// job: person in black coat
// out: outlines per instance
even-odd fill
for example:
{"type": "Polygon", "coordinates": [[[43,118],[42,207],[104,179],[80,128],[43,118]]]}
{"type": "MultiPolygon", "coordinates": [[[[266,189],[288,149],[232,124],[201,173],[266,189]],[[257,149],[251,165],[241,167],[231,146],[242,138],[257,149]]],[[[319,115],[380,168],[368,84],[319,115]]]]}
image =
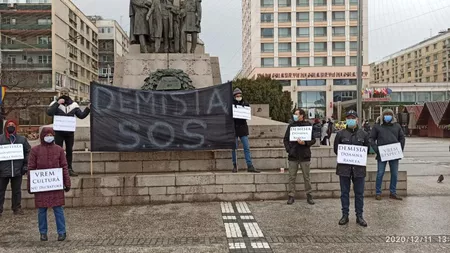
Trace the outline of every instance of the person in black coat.
{"type": "MultiPolygon", "coordinates": [[[[242,143],[248,172],[258,173],[261,172],[254,168],[252,161],[249,142],[248,136],[249,134],[249,130],[246,119],[234,119],[235,130],[236,136],[236,148],[232,150],[232,156],[233,168],[232,172],[235,173],[238,171],[237,160],[236,150],[238,146],[238,140],[240,139],[242,143]]],[[[236,88],[233,93],[234,98],[233,102],[233,106],[251,106],[247,102],[243,101],[242,92],[239,88],[236,88]]]]}
{"type": "Polygon", "coordinates": [[[312,194],[312,189],[310,181],[310,172],[311,150],[311,146],[316,143],[316,139],[312,135],[311,131],[311,141],[304,141],[299,139],[296,141],[290,141],[290,131],[292,126],[293,127],[312,126],[310,122],[306,120],[306,112],[301,109],[295,109],[293,117],[294,121],[290,123],[286,131],[283,141],[286,151],[288,154],[289,167],[288,200],[287,204],[289,205],[293,204],[295,200],[296,184],[296,179],[299,166],[301,167],[304,180],[305,190],[307,198],[307,202],[312,205],[315,204],[313,200],[312,194]]]}
{"type": "MultiPolygon", "coordinates": [[[[363,217],[364,195],[364,189],[366,173],[366,166],[361,166],[345,164],[337,164],[336,173],[339,177],[340,181],[341,197],[342,213],[342,217],[339,222],[339,225],[346,225],[349,221],[349,207],[350,203],[349,196],[352,181],[354,185],[355,202],[356,218],[357,216],[356,222],[365,228],[367,224],[363,217]]],[[[340,143],[346,145],[365,146],[369,149],[369,134],[358,127],[358,114],[352,110],[346,113],[346,129],[338,132],[334,141],[334,152],[337,156],[340,143]]]]}

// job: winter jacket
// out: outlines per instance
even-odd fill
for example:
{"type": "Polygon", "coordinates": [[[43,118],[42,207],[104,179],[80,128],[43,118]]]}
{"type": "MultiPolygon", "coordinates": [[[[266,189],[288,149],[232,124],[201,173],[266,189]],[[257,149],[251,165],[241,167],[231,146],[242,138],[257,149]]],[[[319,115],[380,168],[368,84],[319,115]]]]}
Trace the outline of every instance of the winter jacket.
{"type": "Polygon", "coordinates": [[[311,123],[307,121],[297,121],[290,123],[287,129],[283,140],[286,151],[288,154],[288,160],[291,161],[297,161],[306,162],[311,160],[311,149],[310,147],[316,143],[316,139],[314,139],[311,133],[311,141],[305,141],[305,145],[301,145],[296,141],[290,141],[290,131],[291,127],[307,126],[311,126],[311,123]]]}
{"type": "MultiPolygon", "coordinates": [[[[63,183],[65,188],[69,187],[70,189],[71,184],[68,170],[68,166],[65,154],[64,149],[54,143],[49,144],[44,141],[44,137],[49,133],[53,133],[53,129],[49,127],[44,127],[40,135],[41,144],[32,148],[29,156],[28,167],[29,168],[28,175],[28,191],[30,191],[30,173],[36,170],[56,168],[63,168],[63,183]]],[[[35,208],[46,208],[58,206],[63,206],[65,203],[64,190],[54,190],[56,191],[40,192],[34,193],[35,197],[35,208]]]]}
{"type": "MultiPolygon", "coordinates": [[[[249,134],[249,129],[247,123],[248,122],[244,119],[234,119],[234,121],[236,137],[241,137],[250,135],[249,134]]],[[[233,101],[233,106],[250,106],[247,102],[243,101],[243,100],[239,102],[236,100],[233,101]]]]}
{"type": "Polygon", "coordinates": [[[402,150],[404,150],[405,144],[405,136],[401,126],[396,121],[395,117],[393,117],[392,121],[388,123],[384,122],[383,118],[386,113],[392,113],[392,110],[385,110],[382,115],[382,116],[377,119],[376,123],[373,127],[370,134],[370,144],[373,149],[377,155],[376,159],[381,161],[378,148],[380,146],[388,145],[389,144],[400,143],[402,150]]]}
{"type": "Polygon", "coordinates": [[[30,151],[31,147],[26,138],[15,133],[10,135],[6,129],[7,124],[5,124],[4,134],[0,135],[0,145],[18,144],[22,144],[23,150],[24,159],[16,160],[0,161],[0,178],[5,178],[16,177],[24,175],[27,171],[28,156],[30,151]]]}
{"type": "MultiPolygon", "coordinates": [[[[339,144],[352,145],[360,146],[364,146],[368,147],[368,153],[369,151],[369,134],[363,130],[358,128],[352,129],[347,128],[338,132],[334,141],[334,152],[337,156],[339,144]]],[[[337,175],[346,177],[350,177],[352,170],[354,177],[366,177],[366,166],[360,166],[345,164],[337,164],[336,173],[337,175]]]]}
{"type": "MultiPolygon", "coordinates": [[[[56,101],[53,101],[49,106],[48,111],[47,109],[47,114],[52,117],[57,116],[70,116],[74,117],[75,116],[81,119],[82,119],[86,118],[89,114],[90,113],[90,109],[86,107],[82,112],[78,104],[79,103],[74,102],[69,98],[70,99],[64,99],[66,100],[64,104],[60,104],[56,101]]],[[[62,97],[58,98],[59,99],[62,97]]]]}
{"type": "Polygon", "coordinates": [[[313,126],[312,130],[313,134],[313,138],[316,138],[321,139],[321,133],[322,127],[321,123],[314,123],[313,126]]]}

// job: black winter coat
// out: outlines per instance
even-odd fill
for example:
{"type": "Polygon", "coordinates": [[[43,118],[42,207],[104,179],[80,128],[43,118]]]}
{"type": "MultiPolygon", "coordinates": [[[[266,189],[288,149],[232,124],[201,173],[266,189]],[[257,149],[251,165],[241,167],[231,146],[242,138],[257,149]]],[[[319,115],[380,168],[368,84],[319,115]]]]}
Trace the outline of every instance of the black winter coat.
{"type": "MultiPolygon", "coordinates": [[[[31,147],[25,137],[15,134],[15,138],[14,144],[22,144],[23,148],[24,160],[16,160],[0,161],[0,177],[3,178],[16,177],[24,175],[27,171],[28,167],[27,168],[28,160],[28,155],[31,149],[31,147]]],[[[1,134],[0,137],[0,145],[5,145],[12,144],[5,134],[1,134]]]]}
{"type": "MultiPolygon", "coordinates": [[[[348,128],[338,132],[335,138],[334,143],[334,152],[337,156],[339,144],[354,145],[359,146],[364,146],[368,147],[368,153],[369,151],[369,134],[363,130],[358,128],[356,129],[350,129],[348,128]]],[[[366,166],[360,166],[345,164],[337,164],[336,173],[337,175],[346,177],[350,177],[352,170],[354,177],[366,177],[366,166]]]]}
{"type": "MultiPolygon", "coordinates": [[[[249,134],[249,130],[247,122],[247,120],[243,119],[234,119],[234,121],[236,137],[241,137],[250,135],[249,134]]],[[[242,100],[239,102],[236,100],[233,101],[233,106],[250,106],[249,103],[248,103],[243,100],[242,100]]]]}
{"type": "Polygon", "coordinates": [[[311,136],[311,141],[306,141],[304,145],[300,145],[297,141],[290,141],[290,128],[292,127],[307,126],[311,126],[311,123],[307,121],[298,121],[290,123],[286,131],[283,141],[286,151],[288,154],[288,160],[291,161],[297,161],[306,162],[311,160],[311,146],[315,144],[316,143],[316,139],[311,136]]]}
{"type": "Polygon", "coordinates": [[[382,161],[379,155],[379,151],[378,147],[390,144],[400,143],[402,150],[404,150],[405,144],[405,136],[401,126],[396,122],[395,117],[391,123],[386,123],[381,118],[379,124],[375,124],[372,129],[370,135],[370,144],[376,153],[377,155],[376,159],[382,161]]]}

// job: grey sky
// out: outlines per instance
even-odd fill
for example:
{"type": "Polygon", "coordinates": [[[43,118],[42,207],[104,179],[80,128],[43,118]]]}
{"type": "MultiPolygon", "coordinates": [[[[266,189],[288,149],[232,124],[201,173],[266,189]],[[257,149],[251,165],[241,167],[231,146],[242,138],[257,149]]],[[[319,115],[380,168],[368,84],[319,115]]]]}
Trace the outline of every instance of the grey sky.
{"type": "MultiPolygon", "coordinates": [[[[369,56],[370,62],[378,60],[390,54],[430,37],[430,31],[434,36],[438,31],[450,28],[450,0],[369,0],[369,56]]],[[[219,56],[223,81],[231,80],[241,68],[241,0],[203,0],[203,14],[201,39],[206,43],[206,51],[212,55],[219,56]]],[[[99,15],[105,18],[116,19],[128,32],[129,28],[129,21],[128,12],[129,0],[72,0],[86,15],[99,15]]]]}

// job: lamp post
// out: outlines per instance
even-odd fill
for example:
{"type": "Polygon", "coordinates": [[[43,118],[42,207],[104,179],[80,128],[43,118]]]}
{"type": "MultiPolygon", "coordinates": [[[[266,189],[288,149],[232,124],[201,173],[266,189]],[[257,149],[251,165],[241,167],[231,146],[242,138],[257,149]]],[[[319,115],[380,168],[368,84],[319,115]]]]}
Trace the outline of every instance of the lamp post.
{"type": "Polygon", "coordinates": [[[359,0],[358,3],[358,29],[357,56],[357,89],[357,112],[360,118],[362,115],[362,71],[363,59],[362,50],[363,28],[363,0],[359,0]]]}

